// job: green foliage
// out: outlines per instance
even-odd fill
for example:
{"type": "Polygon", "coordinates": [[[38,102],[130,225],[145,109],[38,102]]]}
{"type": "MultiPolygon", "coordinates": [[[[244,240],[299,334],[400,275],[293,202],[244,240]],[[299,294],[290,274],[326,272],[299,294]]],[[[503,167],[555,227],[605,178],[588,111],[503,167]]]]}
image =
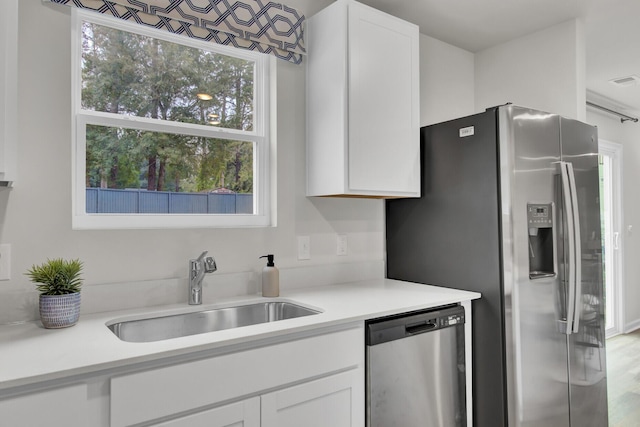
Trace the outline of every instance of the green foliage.
{"type": "Polygon", "coordinates": [[[37,290],[43,295],[61,295],[79,292],[82,285],[81,273],[83,265],[79,259],[67,260],[58,258],[56,259],[49,259],[41,265],[34,265],[25,273],[36,286],[37,290]]]}
{"type": "MultiPolygon", "coordinates": [[[[82,80],[82,107],[87,110],[211,126],[211,122],[219,122],[218,127],[249,131],[253,130],[253,79],[255,63],[249,61],[113,29],[96,24],[84,23],[83,30],[82,80]],[[211,100],[198,100],[197,93],[206,93],[212,96],[211,100]]],[[[145,188],[151,191],[209,191],[221,186],[240,192],[253,192],[253,143],[93,125],[88,125],[86,134],[87,186],[107,188],[145,188]]]]}

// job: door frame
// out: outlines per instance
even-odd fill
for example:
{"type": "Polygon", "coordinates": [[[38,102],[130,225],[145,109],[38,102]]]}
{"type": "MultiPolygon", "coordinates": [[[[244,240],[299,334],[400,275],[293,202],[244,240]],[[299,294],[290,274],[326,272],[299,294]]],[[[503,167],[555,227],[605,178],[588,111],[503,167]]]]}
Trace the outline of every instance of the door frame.
{"type": "Polygon", "coordinates": [[[623,223],[623,213],[622,200],[623,188],[622,175],[622,167],[623,145],[605,140],[599,138],[599,153],[611,157],[612,165],[612,232],[618,232],[618,250],[612,250],[614,270],[614,290],[615,324],[613,328],[605,332],[607,338],[626,332],[625,318],[624,313],[625,312],[624,301],[625,290],[623,285],[624,281],[624,270],[623,266],[625,239],[622,231],[623,223]]]}

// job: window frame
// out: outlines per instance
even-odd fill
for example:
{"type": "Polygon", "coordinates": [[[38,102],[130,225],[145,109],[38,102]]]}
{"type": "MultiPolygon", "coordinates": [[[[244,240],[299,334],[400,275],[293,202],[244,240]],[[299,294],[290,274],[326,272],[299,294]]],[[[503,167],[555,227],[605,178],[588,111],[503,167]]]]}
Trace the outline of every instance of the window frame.
{"type": "Polygon", "coordinates": [[[271,227],[271,192],[269,115],[271,83],[270,73],[274,73],[275,66],[270,56],[257,52],[202,41],[120,20],[116,18],[75,9],[72,12],[71,51],[72,140],[72,229],[81,229],[213,228],[236,227],[271,227]],[[82,55],[82,25],[84,21],[179,44],[255,62],[254,75],[254,92],[253,131],[247,131],[124,115],[81,109],[82,55]],[[86,125],[97,125],[128,128],[158,132],[179,133],[212,138],[253,142],[254,148],[253,162],[254,180],[253,198],[254,214],[146,214],[86,213],[86,125]]]}

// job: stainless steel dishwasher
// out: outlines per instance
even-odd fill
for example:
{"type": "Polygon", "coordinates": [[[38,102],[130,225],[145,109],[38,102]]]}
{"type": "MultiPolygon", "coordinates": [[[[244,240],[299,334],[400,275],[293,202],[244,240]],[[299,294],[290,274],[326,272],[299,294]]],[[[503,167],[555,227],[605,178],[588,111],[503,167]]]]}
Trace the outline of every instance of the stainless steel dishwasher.
{"type": "Polygon", "coordinates": [[[456,305],[369,320],[366,325],[367,413],[367,426],[372,427],[466,427],[466,400],[464,326],[465,320],[464,308],[456,305]]]}

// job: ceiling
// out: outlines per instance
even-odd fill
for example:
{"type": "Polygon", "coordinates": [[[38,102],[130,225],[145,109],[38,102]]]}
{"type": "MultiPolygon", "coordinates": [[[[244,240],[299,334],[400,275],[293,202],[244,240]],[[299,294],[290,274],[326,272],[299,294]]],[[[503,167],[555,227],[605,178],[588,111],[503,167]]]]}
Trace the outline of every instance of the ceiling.
{"type": "MultiPolygon", "coordinates": [[[[360,0],[361,2],[416,24],[420,27],[421,33],[472,52],[476,52],[577,17],[584,19],[586,38],[586,86],[589,100],[632,116],[640,116],[640,4],[640,0],[360,0]],[[635,75],[639,80],[633,84],[625,86],[613,84],[609,80],[635,75]]],[[[288,0],[289,5],[300,8],[308,17],[315,13],[320,5],[312,0],[288,0]]]]}

